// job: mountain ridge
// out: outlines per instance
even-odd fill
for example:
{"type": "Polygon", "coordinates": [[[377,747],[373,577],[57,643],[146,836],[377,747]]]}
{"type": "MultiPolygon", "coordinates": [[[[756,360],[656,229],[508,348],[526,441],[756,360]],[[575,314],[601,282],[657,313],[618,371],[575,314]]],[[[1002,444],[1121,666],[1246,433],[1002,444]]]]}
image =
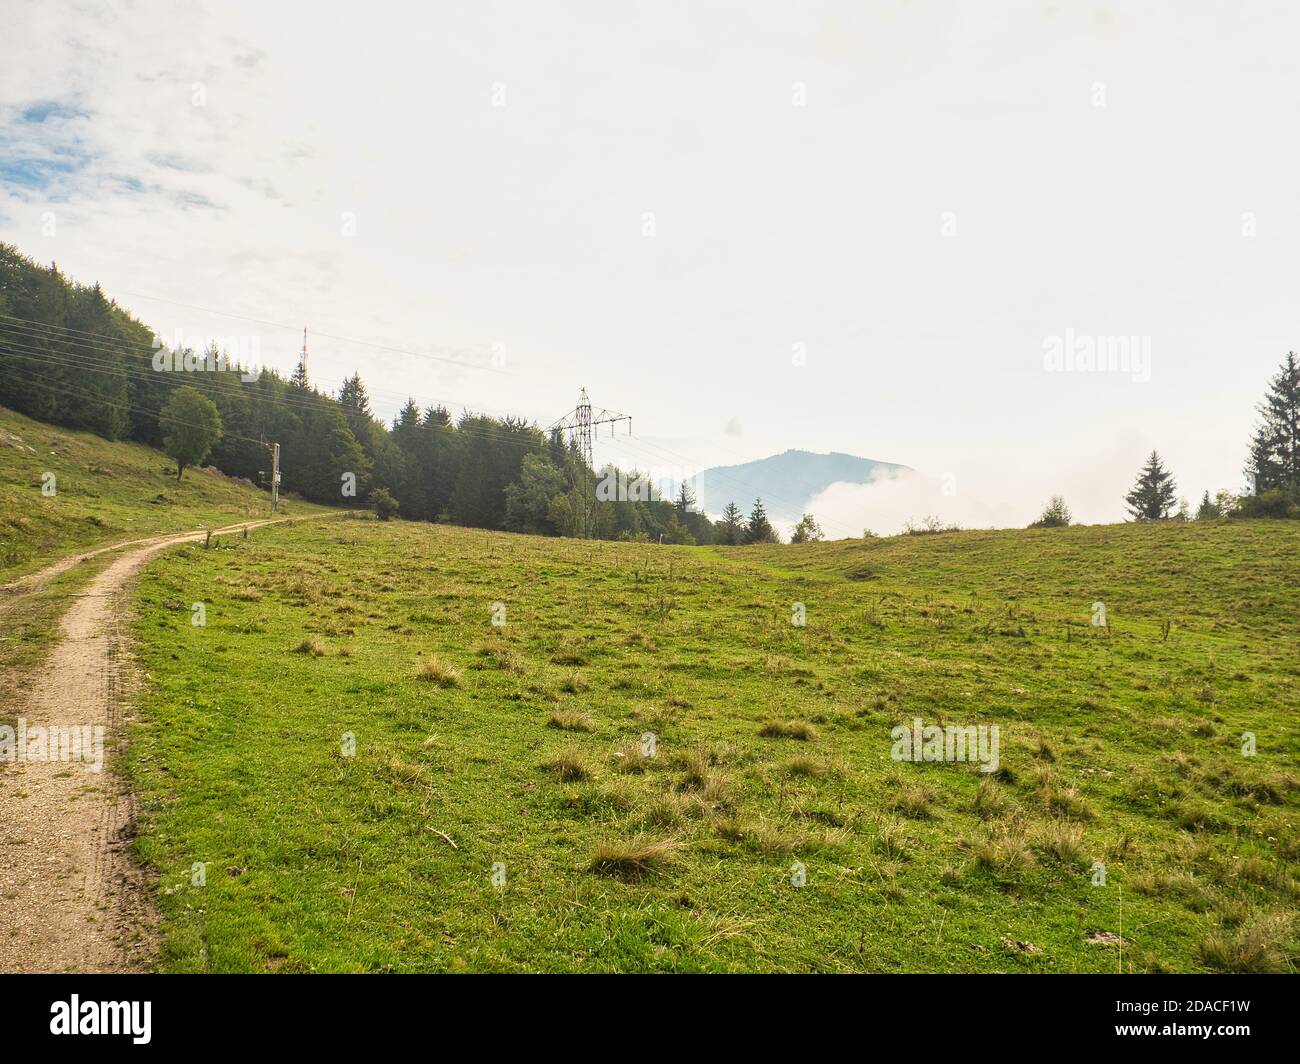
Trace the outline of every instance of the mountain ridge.
{"type": "Polygon", "coordinates": [[[834,451],[822,453],[791,447],[785,451],[748,462],[707,468],[688,480],[697,498],[697,505],[707,513],[719,514],[728,502],[733,501],[747,513],[755,498],[761,498],[770,517],[781,520],[797,520],[814,498],[832,484],[842,482],[862,484],[882,475],[895,476],[916,472],[910,466],[834,451]]]}

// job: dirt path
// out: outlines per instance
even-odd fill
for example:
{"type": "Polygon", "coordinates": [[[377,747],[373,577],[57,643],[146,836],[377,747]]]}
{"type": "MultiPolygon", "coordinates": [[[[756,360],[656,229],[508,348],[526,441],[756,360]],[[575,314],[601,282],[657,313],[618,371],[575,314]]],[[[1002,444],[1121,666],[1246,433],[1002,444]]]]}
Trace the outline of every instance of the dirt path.
{"type": "MultiPolygon", "coordinates": [[[[153,954],[154,931],[144,876],[129,857],[135,814],[133,798],[121,779],[105,764],[101,772],[88,771],[90,764],[51,759],[0,764],[0,972],[116,972],[141,970],[153,954]]],[[[0,723],[16,728],[15,717],[24,717],[30,747],[35,728],[101,726],[106,761],[124,736],[123,688],[126,682],[125,598],[130,581],[154,555],[172,545],[204,539],[205,531],[155,537],[129,545],[77,596],[61,620],[58,643],[25,691],[0,711],[0,723]]],[[[26,578],[26,592],[37,588],[87,555],[79,555],[26,578]]],[[[272,522],[247,522],[250,529],[272,522]]]]}

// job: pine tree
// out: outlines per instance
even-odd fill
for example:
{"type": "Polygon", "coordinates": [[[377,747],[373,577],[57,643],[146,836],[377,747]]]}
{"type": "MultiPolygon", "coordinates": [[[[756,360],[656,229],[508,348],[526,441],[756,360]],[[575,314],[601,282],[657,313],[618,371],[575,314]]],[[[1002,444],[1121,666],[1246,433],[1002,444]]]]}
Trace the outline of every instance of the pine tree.
{"type": "Polygon", "coordinates": [[[1175,506],[1175,483],[1172,475],[1165,469],[1158,453],[1152,451],[1134,486],[1125,498],[1132,519],[1142,521],[1167,519],[1175,506]]]}
{"type": "Polygon", "coordinates": [[[744,532],[744,542],[748,544],[779,542],[778,537],[771,525],[760,498],[756,500],[744,532]]]}
{"type": "Polygon", "coordinates": [[[721,520],[716,525],[715,542],[724,545],[738,545],[742,540],[744,532],[742,513],[734,502],[728,503],[723,512],[721,520]]]}
{"type": "Polygon", "coordinates": [[[338,400],[353,435],[364,448],[372,450],[372,434],[370,430],[372,415],[366,388],[358,373],[354,372],[353,376],[345,380],[340,388],[338,400]]]}
{"type": "Polygon", "coordinates": [[[1253,484],[1253,493],[1259,495],[1277,488],[1294,498],[1300,495],[1300,361],[1294,352],[1288,352],[1277,375],[1270,381],[1268,391],[1258,410],[1263,420],[1252,440],[1249,460],[1246,471],[1253,484]]]}
{"type": "Polygon", "coordinates": [[[1206,490],[1199,505],[1195,516],[1197,520],[1213,519],[1222,516],[1219,506],[1210,498],[1210,493],[1206,490]]]}
{"type": "Polygon", "coordinates": [[[694,509],[697,500],[687,481],[682,481],[675,505],[678,515],[683,516],[694,509]]]}

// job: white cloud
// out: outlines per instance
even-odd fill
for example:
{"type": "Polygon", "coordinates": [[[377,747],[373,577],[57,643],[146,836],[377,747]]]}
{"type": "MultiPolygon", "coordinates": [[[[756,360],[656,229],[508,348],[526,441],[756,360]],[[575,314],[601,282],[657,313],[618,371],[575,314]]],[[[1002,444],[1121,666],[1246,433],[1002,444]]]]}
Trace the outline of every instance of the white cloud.
{"type": "MultiPolygon", "coordinates": [[[[958,475],[956,499],[888,494],[893,522],[909,506],[972,524],[1027,524],[1049,494],[1064,492],[1081,520],[1113,520],[1145,451],[1158,445],[1189,495],[1238,483],[1255,401],[1295,336],[1292,252],[1300,233],[1293,138],[1282,137],[1300,77],[1290,53],[1300,15],[1277,7],[1264,34],[1222,2],[1189,9],[1152,2],[1102,20],[1029,2],[982,7],[749,4],[627,7],[594,4],[396,5],[231,3],[91,6],[50,0],[8,5],[0,53],[0,160],[73,155],[79,165],[40,189],[0,179],[0,236],[106,289],[163,333],[258,332],[267,362],[287,371],[309,324],[314,378],[329,388],[360,368],[379,410],[391,414],[406,396],[551,421],[572,407],[579,386],[697,466],[732,464],[793,448],[850,453],[958,475]],[[1067,333],[1151,337],[1152,379],[1042,372],[1043,339],[1067,333]],[[84,115],[24,126],[21,111],[54,100],[84,115]],[[507,352],[505,373],[446,363],[496,346],[507,352]],[[1242,212],[1257,216],[1258,236],[1241,237],[1242,212]],[[807,107],[791,107],[792,83],[805,84],[807,107]],[[656,212],[656,236],[640,235],[644,211],[656,212]],[[1107,84],[1105,108],[1091,105],[1095,82],[1107,84]],[[743,417],[745,454],[727,428],[743,417]],[[804,344],[806,366],[791,365],[792,344],[804,344]],[[47,211],[57,216],[57,236],[41,232],[47,211]],[[356,236],[343,236],[343,213],[355,216],[356,236]]],[[[867,488],[825,498],[854,523],[886,502],[867,488]]]]}

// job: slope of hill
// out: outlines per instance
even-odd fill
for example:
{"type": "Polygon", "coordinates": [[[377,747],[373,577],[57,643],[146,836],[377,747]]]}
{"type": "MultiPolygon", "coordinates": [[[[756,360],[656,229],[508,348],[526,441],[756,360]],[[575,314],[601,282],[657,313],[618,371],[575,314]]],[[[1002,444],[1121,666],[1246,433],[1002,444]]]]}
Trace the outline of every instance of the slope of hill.
{"type": "Polygon", "coordinates": [[[129,758],[142,809],[138,853],[157,870],[167,969],[231,971],[1294,971],[1300,956],[1295,932],[1300,688],[1300,523],[1230,522],[962,533],[762,548],[685,548],[525,537],[445,527],[353,520],[323,528],[269,528],[253,541],[175,550],[154,564],[138,590],[134,627],[149,675],[129,758]],[[999,728],[997,772],[968,761],[896,761],[893,728],[922,723],[999,728]],[[207,629],[194,629],[181,602],[208,601],[207,629]],[[207,862],[206,885],[193,886],[191,867],[207,862]],[[1100,600],[1110,623],[1092,624],[1100,600]]]}
{"type": "MultiPolygon", "coordinates": [[[[190,469],[178,483],[174,464],[161,452],[139,444],[108,441],[94,434],[45,424],[0,407],[0,584],[73,550],[164,532],[178,531],[270,515],[270,496],[252,485],[208,469],[190,469]],[[52,483],[53,495],[41,491],[44,483],[52,483]]],[[[282,500],[281,513],[301,513],[324,509],[299,502],[282,500]]]]}
{"type": "Polygon", "coordinates": [[[822,454],[799,450],[788,450],[780,454],[738,465],[709,468],[691,480],[700,507],[710,514],[719,515],[728,502],[736,502],[743,512],[747,512],[755,497],[761,497],[770,517],[783,521],[797,521],[813,498],[832,484],[840,482],[864,483],[880,475],[889,476],[913,472],[909,467],[835,452],[822,454]]]}

